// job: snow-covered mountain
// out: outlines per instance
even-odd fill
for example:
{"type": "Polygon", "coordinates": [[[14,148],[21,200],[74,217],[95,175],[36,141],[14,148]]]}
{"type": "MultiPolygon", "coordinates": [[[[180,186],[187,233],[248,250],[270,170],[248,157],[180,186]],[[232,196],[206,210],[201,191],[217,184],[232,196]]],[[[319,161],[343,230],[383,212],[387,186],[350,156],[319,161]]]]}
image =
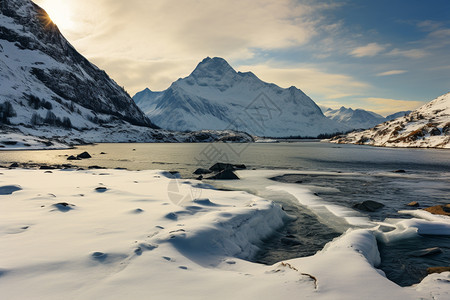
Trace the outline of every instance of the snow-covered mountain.
{"type": "Polygon", "coordinates": [[[409,110],[407,111],[403,111],[397,112],[393,114],[387,116],[386,119],[387,121],[396,119],[397,118],[402,117],[406,115],[407,115],[413,111],[409,110]]]}
{"type": "Polygon", "coordinates": [[[63,36],[44,10],[29,0],[1,0],[0,6],[0,131],[5,145],[9,147],[13,143],[28,145],[43,145],[67,143],[98,142],[142,142],[165,141],[173,142],[184,141],[239,140],[239,136],[245,141],[253,139],[246,134],[227,132],[213,132],[177,133],[158,130],[124,90],[104,72],[91,63],[75,50],[63,36]]]}
{"type": "Polygon", "coordinates": [[[188,77],[177,80],[165,91],[156,93],[146,89],[134,96],[135,101],[153,122],[162,128],[174,130],[189,130],[212,129],[219,130],[232,128],[247,132],[253,135],[276,137],[299,136],[316,136],[323,133],[331,133],[348,130],[347,127],[325,117],[319,107],[305,94],[300,90],[294,87],[283,89],[274,84],[263,82],[251,72],[237,72],[222,58],[208,58],[202,61],[188,77]]]}
{"type": "Polygon", "coordinates": [[[367,129],[386,121],[386,118],[380,115],[373,112],[361,109],[357,109],[347,108],[343,106],[339,109],[328,109],[323,113],[328,118],[338,122],[344,124],[353,129],[367,129]]]}
{"type": "Polygon", "coordinates": [[[346,143],[394,147],[423,147],[450,148],[450,92],[433,100],[427,104],[413,111],[407,115],[378,125],[371,129],[358,132],[353,132],[343,136],[338,136],[330,140],[332,143],[346,143]]]}

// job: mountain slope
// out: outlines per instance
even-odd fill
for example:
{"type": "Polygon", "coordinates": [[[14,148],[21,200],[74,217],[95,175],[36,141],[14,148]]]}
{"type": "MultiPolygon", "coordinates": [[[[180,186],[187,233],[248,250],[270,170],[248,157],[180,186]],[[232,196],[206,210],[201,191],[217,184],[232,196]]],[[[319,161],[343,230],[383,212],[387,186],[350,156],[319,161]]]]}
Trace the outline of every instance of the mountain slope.
{"type": "Polygon", "coordinates": [[[135,104],[127,93],[120,87],[104,72],[92,64],[76,51],[62,35],[43,9],[28,0],[3,0],[1,5],[0,24],[0,104],[9,106],[13,112],[8,116],[2,119],[3,123],[31,125],[51,125],[81,128],[90,128],[116,120],[124,120],[132,124],[141,126],[152,127],[152,123],[135,104]]]}
{"type": "Polygon", "coordinates": [[[316,104],[300,90],[294,87],[284,89],[272,84],[263,82],[250,72],[243,73],[237,72],[222,58],[208,58],[202,61],[188,77],[176,81],[165,91],[157,94],[146,91],[137,94],[134,98],[136,102],[152,120],[156,124],[162,128],[174,130],[227,129],[235,129],[247,132],[253,135],[277,137],[296,136],[316,136],[322,133],[332,133],[348,129],[347,127],[326,118],[316,104]]]}
{"type": "Polygon", "coordinates": [[[376,146],[401,147],[423,147],[450,148],[450,92],[435,99],[405,116],[378,125],[371,129],[359,132],[353,132],[343,136],[338,136],[330,140],[332,143],[345,143],[360,144],[376,146]]]}
{"type": "Polygon", "coordinates": [[[334,110],[332,109],[327,109],[324,113],[325,116],[333,120],[344,124],[353,129],[367,129],[386,121],[386,118],[373,112],[367,111],[362,109],[358,109],[354,110],[351,108],[347,108],[343,106],[339,109],[334,110]]]}

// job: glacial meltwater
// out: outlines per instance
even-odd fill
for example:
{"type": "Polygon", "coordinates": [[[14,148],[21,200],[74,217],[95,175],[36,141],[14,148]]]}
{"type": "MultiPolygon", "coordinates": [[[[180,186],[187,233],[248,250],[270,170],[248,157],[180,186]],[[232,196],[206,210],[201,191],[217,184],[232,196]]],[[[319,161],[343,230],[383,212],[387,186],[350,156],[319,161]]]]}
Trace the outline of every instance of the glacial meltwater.
{"type": "MultiPolygon", "coordinates": [[[[238,181],[205,181],[219,188],[243,190],[280,203],[286,212],[296,217],[259,246],[261,250],[254,258],[255,262],[270,264],[292,258],[312,255],[323,248],[326,243],[342,234],[346,229],[363,225],[350,224],[343,218],[312,209],[300,203],[293,195],[270,187],[278,185],[288,185],[310,191],[311,195],[325,204],[340,208],[355,218],[366,219],[371,222],[381,222],[387,219],[405,219],[413,216],[397,213],[402,210],[413,210],[435,205],[450,203],[450,151],[431,149],[395,149],[301,141],[303,142],[235,144],[222,143],[204,144],[104,144],[81,146],[74,149],[45,151],[0,151],[0,164],[7,167],[14,162],[31,165],[36,164],[60,165],[69,163],[79,168],[97,167],[114,168],[126,168],[132,170],[155,169],[178,171],[183,178],[197,178],[191,173],[198,168],[207,168],[219,161],[246,165],[248,170],[255,170],[256,177],[251,174],[238,181]],[[385,205],[372,212],[352,207],[368,199],[385,205]],[[93,158],[73,161],[68,161],[66,157],[88,151],[93,158]],[[421,204],[419,208],[406,205],[414,200],[421,204]]],[[[418,282],[425,276],[427,267],[450,266],[450,236],[436,236],[416,235],[411,237],[385,242],[379,241],[378,245],[381,256],[381,268],[388,278],[404,287],[418,282]],[[417,257],[417,251],[438,246],[440,251],[417,257]]]]}

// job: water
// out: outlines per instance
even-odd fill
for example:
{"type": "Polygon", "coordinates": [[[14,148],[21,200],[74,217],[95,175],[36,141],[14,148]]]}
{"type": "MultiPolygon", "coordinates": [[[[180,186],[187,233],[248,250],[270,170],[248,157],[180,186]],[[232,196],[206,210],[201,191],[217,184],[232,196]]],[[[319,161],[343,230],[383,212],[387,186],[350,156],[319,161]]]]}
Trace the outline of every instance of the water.
{"type": "MultiPolygon", "coordinates": [[[[272,185],[278,181],[298,184],[311,190],[319,195],[323,200],[346,207],[351,207],[356,203],[371,199],[385,205],[381,210],[374,212],[359,212],[373,220],[383,220],[387,218],[409,218],[409,216],[398,214],[398,210],[411,209],[405,205],[412,201],[417,201],[423,206],[450,203],[450,151],[430,149],[400,149],[380,148],[350,145],[341,145],[313,142],[295,143],[263,144],[228,144],[224,143],[204,144],[104,144],[81,146],[76,149],[45,151],[0,151],[0,164],[7,165],[13,162],[44,164],[52,165],[70,163],[76,166],[85,168],[94,165],[110,168],[127,168],[131,170],[153,169],[178,170],[184,178],[196,177],[191,173],[198,167],[208,168],[217,161],[245,164],[248,168],[274,170],[290,169],[299,173],[273,177],[272,185]],[[78,154],[87,150],[93,158],[79,161],[67,161],[67,156],[78,154]],[[405,173],[393,173],[398,169],[405,170],[405,173]]],[[[261,246],[262,251],[255,257],[255,261],[270,264],[290,258],[312,255],[333,238],[341,234],[343,230],[338,230],[318,221],[316,215],[301,205],[288,194],[269,192],[264,188],[271,183],[267,181],[235,181],[220,183],[221,187],[246,190],[257,195],[279,202],[289,214],[297,215],[297,220],[289,223],[261,246]]],[[[423,237],[395,243],[379,245],[382,261],[381,267],[391,280],[401,285],[408,285],[418,282],[423,278],[426,267],[447,265],[450,260],[450,239],[445,237],[423,237]],[[420,258],[412,257],[406,254],[411,251],[436,246],[443,250],[442,254],[420,258]]]]}

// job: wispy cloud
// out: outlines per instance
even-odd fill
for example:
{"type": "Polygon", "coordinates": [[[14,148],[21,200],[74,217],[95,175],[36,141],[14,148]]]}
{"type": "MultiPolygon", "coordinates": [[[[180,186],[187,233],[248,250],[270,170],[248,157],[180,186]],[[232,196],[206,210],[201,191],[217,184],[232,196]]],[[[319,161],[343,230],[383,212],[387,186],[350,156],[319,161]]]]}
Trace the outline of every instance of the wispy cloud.
{"type": "Polygon", "coordinates": [[[421,49],[415,49],[403,50],[396,48],[387,53],[387,54],[393,56],[401,56],[414,59],[417,59],[425,57],[427,54],[427,52],[425,50],[421,49]]]}
{"type": "Polygon", "coordinates": [[[403,74],[407,72],[406,70],[389,70],[391,71],[387,71],[376,74],[378,76],[387,76],[394,75],[403,74]]]}
{"type": "Polygon", "coordinates": [[[380,53],[386,49],[386,46],[381,45],[377,43],[370,43],[364,46],[358,47],[354,49],[350,52],[350,55],[357,57],[372,57],[380,53]]]}
{"type": "Polygon", "coordinates": [[[371,97],[366,98],[362,98],[361,100],[366,103],[366,109],[371,110],[382,115],[386,115],[400,111],[407,110],[412,110],[416,109],[427,102],[417,101],[402,100],[396,99],[383,98],[371,97]]]}

